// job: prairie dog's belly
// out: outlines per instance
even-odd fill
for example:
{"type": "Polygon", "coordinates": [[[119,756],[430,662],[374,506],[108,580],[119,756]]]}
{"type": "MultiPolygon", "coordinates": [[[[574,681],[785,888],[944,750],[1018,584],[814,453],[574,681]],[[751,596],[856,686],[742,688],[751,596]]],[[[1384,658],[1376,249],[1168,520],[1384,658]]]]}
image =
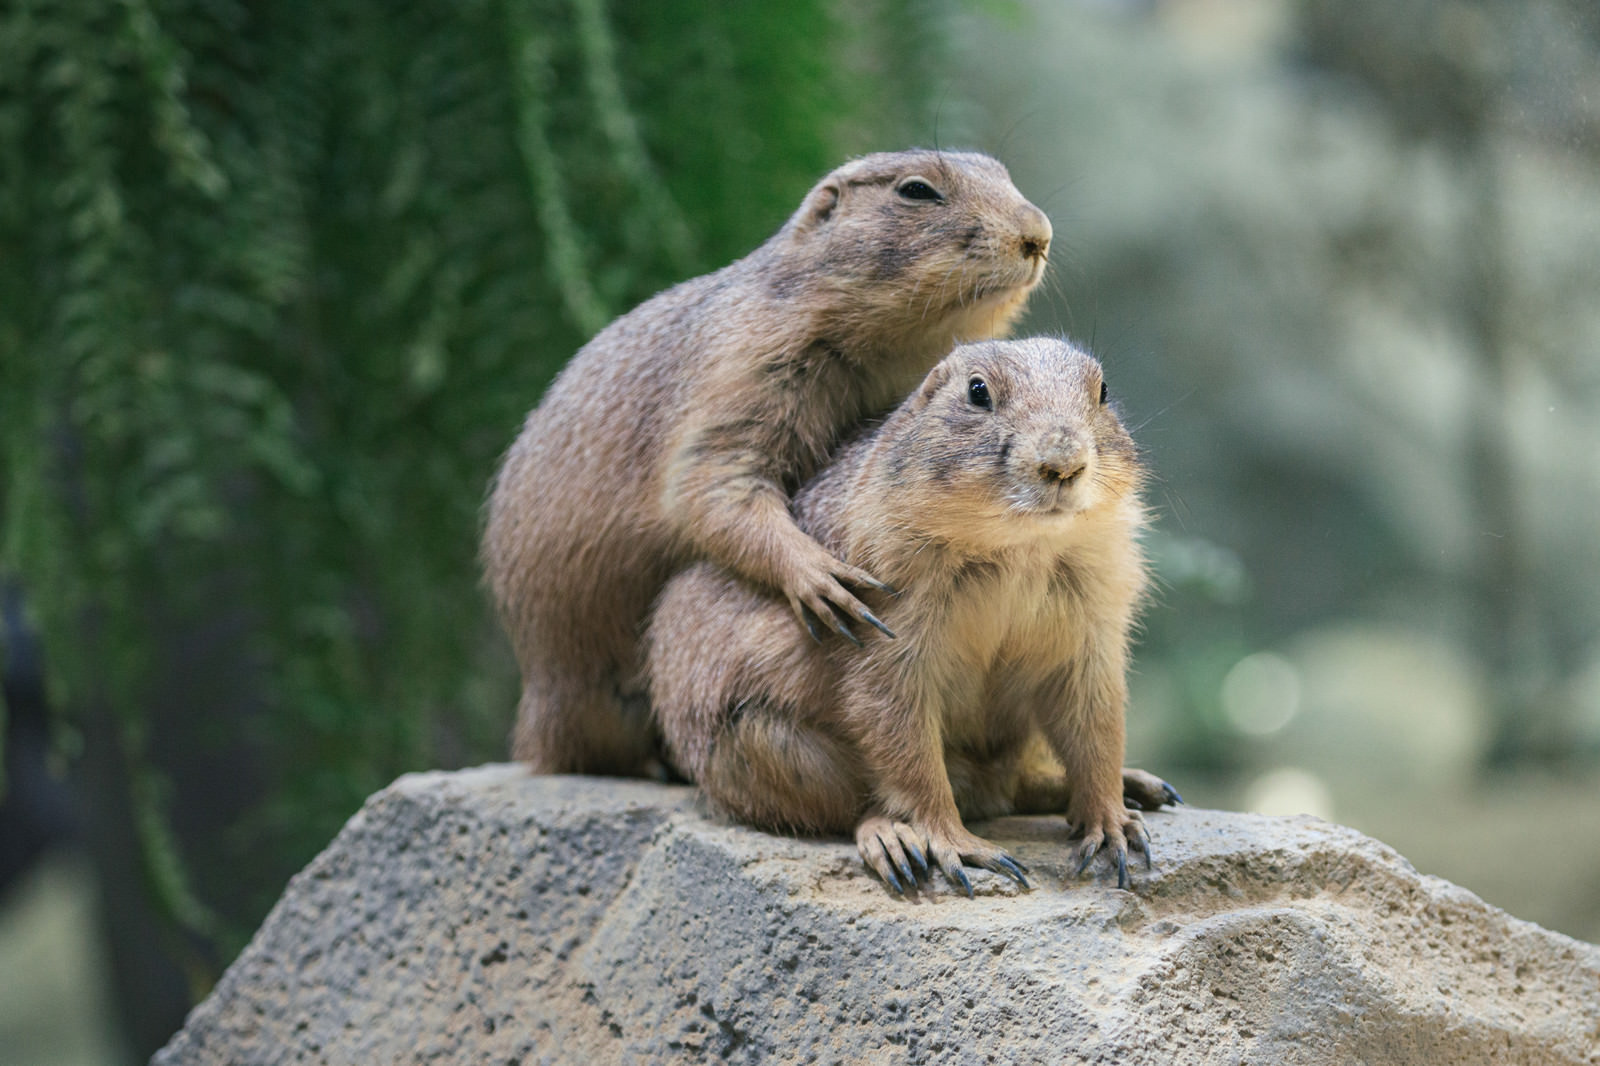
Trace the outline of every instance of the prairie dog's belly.
{"type": "Polygon", "coordinates": [[[946,746],[985,751],[996,743],[1006,744],[1025,727],[1026,708],[1020,694],[1035,684],[1044,673],[1066,661],[1070,648],[1064,643],[1063,608],[1052,589],[1047,569],[972,562],[955,572],[949,594],[931,597],[919,608],[926,616],[922,657],[948,695],[962,695],[942,700],[946,746]]]}

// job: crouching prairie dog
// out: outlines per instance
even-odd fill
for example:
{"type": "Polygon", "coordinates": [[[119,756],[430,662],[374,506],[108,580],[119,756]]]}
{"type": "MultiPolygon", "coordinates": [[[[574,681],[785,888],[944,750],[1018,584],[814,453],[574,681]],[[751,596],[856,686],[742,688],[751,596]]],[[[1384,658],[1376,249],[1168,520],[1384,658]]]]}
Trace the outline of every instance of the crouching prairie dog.
{"type": "Polygon", "coordinates": [[[1122,769],[1129,632],[1147,584],[1137,536],[1145,520],[1135,446],[1109,402],[1099,363],[1061,340],[1034,339],[959,346],[879,428],[849,443],[793,500],[798,525],[832,553],[894,585],[896,594],[862,593],[898,639],[867,633],[864,647],[814,642],[796,629],[782,600],[711,564],[692,566],[666,585],[648,633],[651,697],[672,761],[724,811],[757,827],[813,833],[853,833],[863,859],[895,890],[911,887],[932,860],[951,881],[972,892],[962,864],[989,868],[1027,884],[1023,868],[1000,848],[968,831],[962,821],[1016,813],[1063,813],[1080,838],[1073,855],[1079,874],[1104,850],[1127,887],[1127,849],[1151,856],[1143,819],[1123,801],[1149,809],[1180,799],[1165,782],[1143,771],[1122,769]]]}
{"type": "Polygon", "coordinates": [[[512,752],[538,772],[647,773],[658,749],[640,684],[641,640],[650,607],[669,576],[695,559],[709,559],[778,594],[806,622],[878,621],[852,591],[877,585],[869,569],[844,563],[794,525],[788,497],[835,447],[844,431],[895,406],[957,341],[992,337],[1005,331],[1044,272],[1052,230],[1046,216],[1019,194],[1000,162],[972,153],[909,151],[859,157],[821,179],[778,233],[743,260],[665,291],[612,323],[580,350],[546,392],[507,454],[491,490],[482,552],[487,580],[519,660],[524,682],[512,752]]]}

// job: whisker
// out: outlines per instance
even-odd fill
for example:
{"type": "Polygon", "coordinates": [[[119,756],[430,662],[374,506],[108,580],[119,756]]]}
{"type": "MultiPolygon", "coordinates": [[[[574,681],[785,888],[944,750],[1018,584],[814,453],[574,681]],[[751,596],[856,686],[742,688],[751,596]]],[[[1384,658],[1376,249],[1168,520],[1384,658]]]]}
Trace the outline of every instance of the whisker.
{"type": "Polygon", "coordinates": [[[1058,186],[1036,203],[1041,210],[1045,210],[1051,200],[1065,190],[1082,183],[1086,175],[1080,174],[1069,179],[1058,186]]]}
{"type": "Polygon", "coordinates": [[[1137,434],[1153,421],[1189,399],[1197,390],[1197,386],[1192,388],[1154,413],[1146,417],[1129,430],[1130,435],[1137,434]]]}
{"type": "Polygon", "coordinates": [[[1024,122],[1038,115],[1044,109],[1040,108],[1035,108],[1020,115],[1005,132],[991,154],[997,157],[1004,157],[1005,149],[1012,136],[1024,122]]]}
{"type": "Polygon", "coordinates": [[[1177,522],[1181,532],[1188,533],[1188,526],[1184,519],[1185,512],[1192,514],[1191,510],[1180,494],[1175,497],[1173,492],[1162,486],[1162,495],[1167,503],[1169,511],[1177,522]]]}

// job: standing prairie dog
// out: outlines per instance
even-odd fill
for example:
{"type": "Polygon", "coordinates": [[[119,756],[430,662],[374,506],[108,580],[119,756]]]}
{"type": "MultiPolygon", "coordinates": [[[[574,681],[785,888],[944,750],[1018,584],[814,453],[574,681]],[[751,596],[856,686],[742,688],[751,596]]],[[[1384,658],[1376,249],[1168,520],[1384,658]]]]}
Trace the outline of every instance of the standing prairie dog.
{"type": "Polygon", "coordinates": [[[1123,795],[1149,810],[1179,798],[1162,780],[1139,770],[1122,771],[1129,632],[1147,583],[1137,536],[1145,520],[1135,446],[1108,400],[1099,363],[1061,340],[1032,339],[959,346],[879,428],[850,443],[793,501],[798,524],[835,555],[895,585],[897,595],[864,593],[898,638],[870,636],[864,648],[815,643],[796,630],[782,601],[712,564],[695,565],[673,579],[662,593],[648,636],[651,697],[671,758],[725,812],[763,828],[854,834],[863,859],[894,889],[916,883],[907,855],[927,872],[926,855],[970,893],[962,864],[986,867],[1027,883],[1021,867],[998,847],[968,832],[961,821],[1015,813],[1062,813],[1082,837],[1073,855],[1080,873],[1103,847],[1127,886],[1127,848],[1151,855],[1141,816],[1125,807],[1123,795]]]}
{"type": "Polygon", "coordinates": [[[850,589],[877,585],[870,571],[842,562],[794,525],[788,497],[820,464],[848,428],[887,411],[957,342],[1003,333],[1044,272],[1052,230],[1046,216],[1017,192],[1002,164],[984,155],[917,150],[860,157],[823,178],[778,233],[741,261],[667,290],[610,324],[581,349],[546,392],[505,458],[489,497],[483,551],[487,580],[519,660],[524,684],[512,750],[538,772],[647,773],[658,752],[640,681],[641,639],[650,607],[669,575],[696,559],[709,559],[782,596],[803,621],[821,620],[847,632],[845,618],[877,624],[850,589]]]}

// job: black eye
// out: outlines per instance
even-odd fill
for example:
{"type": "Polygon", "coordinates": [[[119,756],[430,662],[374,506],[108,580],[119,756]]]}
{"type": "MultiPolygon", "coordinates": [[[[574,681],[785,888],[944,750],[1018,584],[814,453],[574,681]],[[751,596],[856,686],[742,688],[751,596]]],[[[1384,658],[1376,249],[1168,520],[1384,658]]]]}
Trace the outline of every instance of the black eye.
{"type": "Polygon", "coordinates": [[[985,381],[975,376],[969,381],[968,390],[968,399],[974,406],[984,409],[992,409],[992,401],[988,387],[985,381]]]}
{"type": "Polygon", "coordinates": [[[1100,385],[1099,394],[1099,403],[1102,405],[1106,404],[1108,399],[1108,389],[1106,384],[1103,380],[1100,385]]]}
{"type": "Polygon", "coordinates": [[[918,201],[939,201],[943,198],[933,187],[921,180],[910,180],[899,186],[897,192],[902,198],[918,201]]]}

